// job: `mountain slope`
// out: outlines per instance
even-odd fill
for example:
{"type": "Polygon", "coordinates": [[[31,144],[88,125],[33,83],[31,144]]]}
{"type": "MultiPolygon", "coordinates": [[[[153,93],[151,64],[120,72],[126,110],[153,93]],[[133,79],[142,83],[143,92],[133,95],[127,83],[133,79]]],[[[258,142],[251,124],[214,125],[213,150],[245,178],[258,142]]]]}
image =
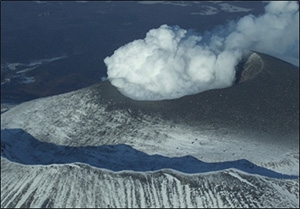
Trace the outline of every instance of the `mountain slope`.
{"type": "Polygon", "coordinates": [[[275,179],[273,173],[278,177],[285,178],[291,175],[299,175],[299,69],[278,59],[259,53],[252,53],[244,67],[239,84],[225,89],[216,89],[172,100],[156,101],[135,101],[124,96],[107,81],[73,92],[25,102],[1,114],[1,207],[39,206],[54,207],[74,206],[91,207],[129,207],[133,206],[160,207],[180,206],[199,207],[223,206],[228,207],[299,207],[299,188],[298,179],[275,179]],[[215,163],[219,166],[243,159],[247,160],[244,170],[232,163],[227,167],[197,171],[188,173],[184,168],[192,168],[200,161],[210,166],[215,163]],[[165,166],[171,164],[164,164],[154,173],[150,168],[140,170],[145,162],[151,162],[154,166],[167,161],[178,163],[175,167],[165,166]],[[262,167],[267,171],[247,173],[254,167],[262,167]],[[109,160],[104,163],[92,163],[96,160],[102,160],[109,156],[109,160]],[[101,177],[106,173],[109,183],[101,177]],[[154,161],[146,161],[152,159],[153,155],[157,156],[154,161]],[[136,163],[141,159],[141,167],[136,163]],[[113,155],[120,150],[121,154],[113,155]],[[70,163],[58,165],[54,163],[70,163]],[[91,187],[94,192],[89,193],[91,187]]]}
{"type": "Polygon", "coordinates": [[[236,170],[226,170],[219,172],[200,174],[187,175],[169,170],[142,173],[138,172],[112,172],[108,170],[99,169],[83,164],[71,164],[59,165],[55,164],[46,166],[26,166],[10,162],[2,157],[1,160],[2,167],[1,181],[8,182],[1,187],[1,207],[45,207],[49,208],[66,207],[79,207],[102,208],[110,207],[114,208],[118,207],[122,208],[133,207],[139,208],[150,207],[191,207],[195,208],[204,207],[295,207],[299,207],[299,182],[297,179],[291,180],[273,179],[242,173],[236,170]]]}
{"type": "Polygon", "coordinates": [[[1,129],[21,129],[41,141],[70,146],[97,146],[107,144],[126,144],[148,154],[159,154],[170,157],[190,155],[207,162],[216,162],[246,159],[258,165],[273,169],[283,173],[298,175],[299,137],[299,88],[298,69],[282,61],[260,54],[264,61],[264,70],[254,78],[229,88],[213,90],[194,95],[187,96],[179,99],[154,102],[135,101],[123,96],[108,81],[80,90],[65,94],[31,101],[22,104],[3,114],[1,120],[1,129]],[[285,161],[291,164],[287,170],[285,161]]]}

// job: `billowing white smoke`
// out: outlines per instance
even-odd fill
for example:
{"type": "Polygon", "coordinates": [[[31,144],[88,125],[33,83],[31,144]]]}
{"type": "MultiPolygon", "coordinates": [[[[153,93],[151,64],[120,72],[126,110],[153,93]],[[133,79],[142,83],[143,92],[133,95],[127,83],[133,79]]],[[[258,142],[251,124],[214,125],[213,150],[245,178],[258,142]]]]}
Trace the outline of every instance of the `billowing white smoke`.
{"type": "Polygon", "coordinates": [[[299,61],[299,14],[297,2],[271,2],[265,8],[265,14],[259,17],[255,17],[252,15],[245,16],[236,23],[232,23],[225,27],[220,28],[214,34],[207,32],[205,37],[198,35],[191,31],[184,30],[177,26],[173,27],[163,25],[156,29],[149,30],[144,40],[136,40],[123,46],[116,50],[112,56],[104,59],[108,69],[107,74],[111,83],[119,89],[124,95],[137,100],[157,100],[178,98],[187,95],[198,93],[206,90],[220,88],[228,87],[233,84],[235,77],[235,67],[245,53],[249,52],[249,50],[255,50],[276,56],[299,61]]]}

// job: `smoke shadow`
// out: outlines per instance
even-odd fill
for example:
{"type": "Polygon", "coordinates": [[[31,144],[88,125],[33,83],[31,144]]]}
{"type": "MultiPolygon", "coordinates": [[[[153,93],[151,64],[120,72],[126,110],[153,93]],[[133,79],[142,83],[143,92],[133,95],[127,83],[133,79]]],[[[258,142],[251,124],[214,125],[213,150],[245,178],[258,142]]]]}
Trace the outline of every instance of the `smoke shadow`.
{"type": "Polygon", "coordinates": [[[256,165],[244,159],[233,161],[214,163],[207,163],[199,160],[192,156],[174,157],[167,157],[160,155],[150,155],[135,149],[128,145],[123,144],[113,145],[89,146],[72,147],[43,142],[36,139],[33,136],[21,129],[5,129],[1,131],[1,156],[11,161],[27,165],[39,165],[62,164],[78,162],[88,164],[95,167],[107,169],[114,171],[119,171],[128,170],[141,172],[152,171],[163,169],[171,169],[190,174],[197,173],[216,171],[232,168],[238,169],[247,173],[256,174],[273,178],[282,178],[289,179],[298,178],[298,176],[281,174],[265,168],[256,165]]]}

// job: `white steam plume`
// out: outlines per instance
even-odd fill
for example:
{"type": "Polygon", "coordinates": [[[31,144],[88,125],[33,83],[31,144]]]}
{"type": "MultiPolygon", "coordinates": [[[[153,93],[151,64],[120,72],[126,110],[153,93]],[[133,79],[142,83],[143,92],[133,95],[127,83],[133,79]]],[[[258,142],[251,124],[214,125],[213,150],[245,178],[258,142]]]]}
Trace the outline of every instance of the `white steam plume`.
{"type": "Polygon", "coordinates": [[[299,14],[297,2],[271,2],[265,8],[265,12],[262,16],[256,17],[252,15],[245,16],[236,23],[232,23],[224,27],[220,27],[213,32],[206,32],[204,36],[197,35],[196,33],[182,29],[177,26],[172,27],[165,25],[160,26],[159,28],[150,30],[146,35],[145,39],[140,40],[136,40],[117,49],[111,57],[107,57],[103,60],[107,66],[108,78],[112,84],[118,88],[120,92],[129,97],[136,100],[157,100],[178,98],[187,95],[198,93],[206,90],[220,88],[228,87],[233,84],[235,77],[235,67],[245,53],[249,52],[249,50],[255,50],[296,62],[299,66],[299,14]]]}

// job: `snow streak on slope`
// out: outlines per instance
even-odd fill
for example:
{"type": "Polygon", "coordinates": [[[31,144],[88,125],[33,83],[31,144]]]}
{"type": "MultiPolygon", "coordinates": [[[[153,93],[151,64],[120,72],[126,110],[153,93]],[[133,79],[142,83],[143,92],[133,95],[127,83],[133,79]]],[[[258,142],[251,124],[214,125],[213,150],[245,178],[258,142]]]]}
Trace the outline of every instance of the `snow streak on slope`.
{"type": "Polygon", "coordinates": [[[1,173],[1,181],[6,182],[1,188],[1,207],[50,207],[54,208],[87,207],[100,208],[104,207],[121,208],[134,207],[138,208],[153,207],[176,207],[206,207],[299,207],[299,194],[297,190],[299,186],[298,180],[288,180],[272,179],[243,173],[236,170],[228,170],[212,173],[188,175],[168,170],[142,173],[136,172],[113,172],[103,169],[99,169],[83,164],[74,164],[39,166],[26,166],[10,162],[1,157],[1,162],[3,166],[3,170],[1,173]]]}

